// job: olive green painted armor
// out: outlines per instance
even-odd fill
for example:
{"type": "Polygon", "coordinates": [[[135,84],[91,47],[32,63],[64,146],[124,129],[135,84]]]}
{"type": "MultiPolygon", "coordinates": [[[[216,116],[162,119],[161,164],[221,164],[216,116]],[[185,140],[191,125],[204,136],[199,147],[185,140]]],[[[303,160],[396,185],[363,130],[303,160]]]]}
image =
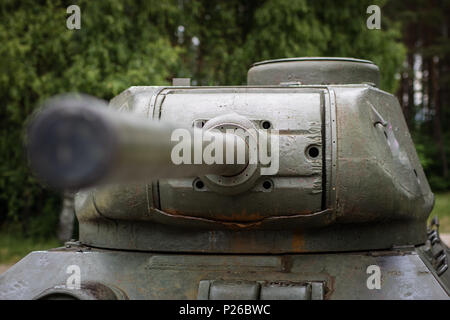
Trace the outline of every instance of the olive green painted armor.
{"type": "Polygon", "coordinates": [[[28,152],[31,165],[39,178],[53,187],[80,190],[75,197],[75,207],[79,225],[79,240],[66,243],[65,247],[31,253],[0,277],[0,299],[70,298],[90,299],[449,299],[450,274],[447,269],[449,249],[440,241],[437,220],[427,229],[426,222],[434,203],[434,198],[418,158],[399,104],[394,96],[379,89],[379,68],[370,61],[345,58],[294,58],[255,63],[248,72],[248,85],[232,87],[156,86],[131,87],[112,100],[107,109],[100,100],[86,97],[76,100],[65,97],[52,99],[33,120],[28,131],[28,152]],[[224,140],[227,150],[238,140],[247,154],[251,151],[247,141],[223,133],[226,128],[272,132],[278,138],[279,164],[276,174],[264,175],[260,164],[174,164],[170,156],[175,144],[170,135],[178,127],[192,132],[197,128],[224,140]],[[79,282],[73,282],[73,275],[79,276],[79,282]]]}

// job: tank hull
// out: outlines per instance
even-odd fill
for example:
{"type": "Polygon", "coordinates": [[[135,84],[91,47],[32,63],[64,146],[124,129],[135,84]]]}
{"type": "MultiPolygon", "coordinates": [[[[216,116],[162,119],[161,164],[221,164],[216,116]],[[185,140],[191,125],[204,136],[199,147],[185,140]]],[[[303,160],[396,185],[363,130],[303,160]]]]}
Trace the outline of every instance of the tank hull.
{"type": "Polygon", "coordinates": [[[118,251],[92,248],[74,243],[63,248],[32,252],[0,277],[0,299],[70,298],[93,299],[225,299],[232,297],[240,299],[378,299],[448,299],[448,272],[438,276],[427,259],[425,246],[402,248],[385,251],[376,251],[320,254],[244,255],[174,254],[118,251]],[[380,270],[380,289],[371,288],[369,266],[378,266],[380,270]],[[68,272],[71,266],[79,266],[80,288],[71,288],[69,284],[73,272],[68,272]],[[309,287],[313,290],[302,290],[309,287]]]}

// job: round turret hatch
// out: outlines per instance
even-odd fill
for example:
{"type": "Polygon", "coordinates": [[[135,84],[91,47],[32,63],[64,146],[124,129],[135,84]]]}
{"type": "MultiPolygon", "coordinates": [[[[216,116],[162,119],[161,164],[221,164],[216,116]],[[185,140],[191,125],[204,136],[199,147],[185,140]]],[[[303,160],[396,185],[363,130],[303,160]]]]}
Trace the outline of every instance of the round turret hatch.
{"type": "Polygon", "coordinates": [[[254,63],[249,70],[247,79],[248,85],[292,85],[290,84],[311,85],[346,84],[356,84],[367,83],[379,87],[380,77],[379,67],[371,61],[351,58],[307,57],[309,58],[291,58],[270,60],[254,63]]]}

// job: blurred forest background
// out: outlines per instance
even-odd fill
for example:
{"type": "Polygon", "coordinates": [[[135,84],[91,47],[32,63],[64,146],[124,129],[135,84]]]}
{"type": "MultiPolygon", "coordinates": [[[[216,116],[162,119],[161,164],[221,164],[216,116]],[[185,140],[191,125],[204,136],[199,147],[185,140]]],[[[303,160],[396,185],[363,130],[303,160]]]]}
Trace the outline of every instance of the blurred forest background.
{"type": "MultiPolygon", "coordinates": [[[[247,68],[254,62],[267,59],[302,56],[332,56],[370,59],[380,66],[382,78],[382,89],[397,95],[400,101],[422,163],[434,192],[439,193],[437,207],[450,211],[450,181],[449,177],[450,129],[447,124],[450,119],[450,0],[368,1],[364,0],[333,1],[329,0],[215,0],[120,1],[2,0],[0,6],[0,224],[4,234],[12,232],[30,239],[54,239],[61,203],[61,195],[42,188],[29,173],[23,147],[23,128],[26,118],[40,102],[52,95],[72,91],[88,93],[108,100],[132,85],[170,85],[172,77],[191,77],[194,85],[245,85],[247,68]],[[372,4],[381,6],[381,30],[370,30],[366,27],[367,7],[372,4]],[[74,3],[81,8],[81,30],[68,30],[66,8],[74,3]]],[[[38,241],[29,240],[27,250],[38,241]]]]}

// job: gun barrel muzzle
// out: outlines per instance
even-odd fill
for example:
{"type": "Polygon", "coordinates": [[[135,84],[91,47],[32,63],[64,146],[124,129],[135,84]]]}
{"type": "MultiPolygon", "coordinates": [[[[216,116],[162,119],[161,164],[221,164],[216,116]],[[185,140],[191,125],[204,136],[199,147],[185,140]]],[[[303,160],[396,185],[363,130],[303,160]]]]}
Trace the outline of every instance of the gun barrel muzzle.
{"type": "Polygon", "coordinates": [[[237,160],[228,165],[225,160],[226,151],[233,150],[235,155],[243,149],[247,156],[248,150],[244,139],[237,135],[191,128],[183,128],[192,138],[190,148],[184,158],[189,160],[178,164],[173,159],[173,149],[180,141],[173,138],[173,132],[181,127],[176,124],[162,121],[141,118],[126,112],[120,112],[107,108],[104,101],[88,96],[75,97],[65,96],[49,100],[40,111],[35,114],[28,127],[27,134],[27,150],[30,166],[40,180],[53,188],[74,190],[107,183],[126,183],[148,181],[159,178],[192,177],[212,174],[230,176],[240,173],[246,168],[246,163],[237,164],[237,160]],[[222,141],[222,160],[207,165],[203,160],[200,164],[194,158],[195,148],[203,148],[214,139],[222,141]],[[203,134],[198,137],[193,130],[201,130],[203,134]]]}

